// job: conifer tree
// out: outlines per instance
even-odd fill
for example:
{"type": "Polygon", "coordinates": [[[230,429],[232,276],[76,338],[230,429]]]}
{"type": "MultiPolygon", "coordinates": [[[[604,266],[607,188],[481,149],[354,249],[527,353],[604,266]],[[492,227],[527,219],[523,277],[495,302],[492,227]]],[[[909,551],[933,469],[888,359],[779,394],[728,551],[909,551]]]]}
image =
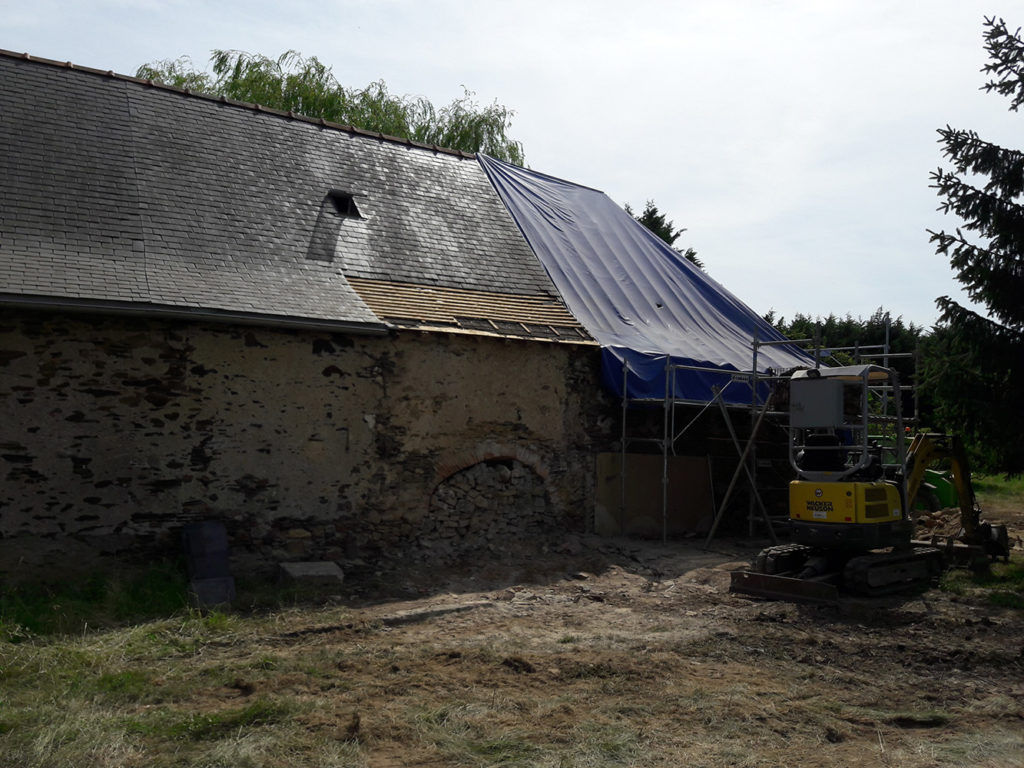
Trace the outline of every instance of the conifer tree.
{"type": "Polygon", "coordinates": [[[674,243],[686,229],[682,228],[676,229],[673,221],[667,219],[666,215],[660,212],[652,200],[648,200],[642,213],[637,215],[627,203],[623,209],[636,220],[699,268],[704,270],[704,265],[693,248],[679,249],[674,247],[674,243]]]}
{"type": "MultiPolygon", "coordinates": [[[[939,254],[947,257],[971,300],[986,307],[986,317],[945,296],[936,300],[942,315],[933,335],[927,377],[936,401],[937,414],[946,427],[962,433],[985,468],[1011,473],[1024,471],[1024,247],[1024,152],[987,142],[974,131],[948,127],[938,130],[943,153],[953,168],[932,173],[933,186],[942,200],[940,211],[958,217],[962,223],[952,231],[929,232],[939,254]]],[[[985,18],[985,45],[990,61],[982,70],[990,77],[982,89],[1007,96],[1015,113],[1024,101],[1024,45],[1019,30],[1011,32],[1002,19],[985,18]]]]}

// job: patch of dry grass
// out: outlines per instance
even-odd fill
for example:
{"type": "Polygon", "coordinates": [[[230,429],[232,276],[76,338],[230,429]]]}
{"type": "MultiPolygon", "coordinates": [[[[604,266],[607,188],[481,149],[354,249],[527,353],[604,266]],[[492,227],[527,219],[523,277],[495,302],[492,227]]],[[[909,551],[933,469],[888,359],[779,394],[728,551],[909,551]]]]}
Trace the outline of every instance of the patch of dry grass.
{"type": "Polygon", "coordinates": [[[0,643],[0,764],[36,768],[171,766],[537,766],[597,768],[608,766],[904,766],[908,768],[1011,765],[1024,747],[1019,725],[1024,716],[1018,685],[1021,669],[1004,638],[1019,636],[1016,616],[980,620],[981,603],[948,603],[949,617],[931,603],[824,612],[695,592],[696,597],[645,590],[619,575],[611,606],[575,601],[572,583],[524,598],[411,622],[387,622],[389,607],[296,607],[253,616],[192,613],[124,628],[0,643]]]}

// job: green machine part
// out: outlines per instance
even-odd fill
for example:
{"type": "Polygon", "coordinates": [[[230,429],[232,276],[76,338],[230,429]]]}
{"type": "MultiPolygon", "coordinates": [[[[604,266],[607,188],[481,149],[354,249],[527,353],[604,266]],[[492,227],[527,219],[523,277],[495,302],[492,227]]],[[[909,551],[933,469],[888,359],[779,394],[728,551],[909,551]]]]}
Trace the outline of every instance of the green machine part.
{"type": "Polygon", "coordinates": [[[952,473],[948,470],[925,469],[922,485],[931,492],[932,499],[926,498],[926,494],[919,493],[914,507],[920,510],[928,510],[933,504],[937,504],[936,509],[954,508],[959,506],[959,499],[952,473]]]}

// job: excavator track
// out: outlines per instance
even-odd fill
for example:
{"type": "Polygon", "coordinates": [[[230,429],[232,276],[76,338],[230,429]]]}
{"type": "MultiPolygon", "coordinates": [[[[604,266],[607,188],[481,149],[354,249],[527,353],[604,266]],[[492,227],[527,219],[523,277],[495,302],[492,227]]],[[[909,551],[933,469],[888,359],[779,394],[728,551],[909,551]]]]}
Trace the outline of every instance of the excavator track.
{"type": "Polygon", "coordinates": [[[730,591],[772,599],[817,603],[837,603],[841,592],[867,597],[882,596],[929,586],[935,582],[947,567],[942,550],[927,545],[884,552],[871,552],[854,556],[844,561],[830,561],[829,566],[813,576],[807,576],[803,566],[822,552],[806,545],[788,544],[763,549],[755,558],[750,570],[732,572],[730,591]]]}
{"type": "Polygon", "coordinates": [[[765,548],[755,557],[750,570],[732,572],[731,577],[730,591],[764,598],[797,602],[832,604],[838,603],[839,594],[835,583],[838,579],[838,573],[828,574],[823,577],[805,578],[797,577],[803,572],[808,561],[816,552],[814,547],[792,543],[765,548]]]}
{"type": "Polygon", "coordinates": [[[763,549],[756,557],[753,564],[753,572],[772,575],[800,571],[814,550],[810,546],[798,544],[783,544],[763,549]]]}
{"type": "Polygon", "coordinates": [[[842,582],[845,590],[858,595],[871,597],[891,594],[934,584],[945,569],[945,561],[942,551],[933,547],[916,546],[911,549],[880,553],[869,553],[850,558],[844,567],[842,582]]]}

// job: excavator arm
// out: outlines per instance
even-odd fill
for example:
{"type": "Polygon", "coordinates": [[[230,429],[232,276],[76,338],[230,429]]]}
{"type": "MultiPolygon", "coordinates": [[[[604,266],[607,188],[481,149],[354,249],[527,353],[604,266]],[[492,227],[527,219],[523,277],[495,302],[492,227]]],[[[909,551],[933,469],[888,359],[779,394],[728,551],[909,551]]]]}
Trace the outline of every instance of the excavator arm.
{"type": "Polygon", "coordinates": [[[908,509],[912,508],[925,476],[925,470],[937,461],[945,460],[949,462],[952,479],[958,497],[963,534],[962,541],[969,545],[981,545],[988,556],[1009,558],[1009,542],[1005,526],[981,522],[981,510],[977,504],[972,483],[968,457],[959,436],[936,433],[918,433],[913,439],[907,453],[907,487],[908,509]]]}
{"type": "Polygon", "coordinates": [[[914,437],[908,450],[907,459],[907,486],[908,508],[912,508],[925,476],[925,471],[937,461],[948,460],[950,464],[950,471],[959,502],[962,526],[964,530],[964,538],[973,543],[978,537],[980,521],[980,510],[976,503],[967,455],[959,436],[937,433],[918,433],[914,437]]]}

